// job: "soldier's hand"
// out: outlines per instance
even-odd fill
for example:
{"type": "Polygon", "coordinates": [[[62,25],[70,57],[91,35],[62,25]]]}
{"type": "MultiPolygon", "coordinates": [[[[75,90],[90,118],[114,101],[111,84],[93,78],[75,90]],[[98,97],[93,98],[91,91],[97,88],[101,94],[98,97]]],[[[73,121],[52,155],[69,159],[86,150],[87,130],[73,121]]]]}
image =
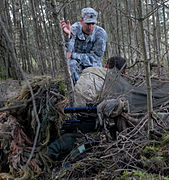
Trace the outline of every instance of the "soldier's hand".
{"type": "Polygon", "coordinates": [[[71,31],[71,27],[70,22],[71,21],[67,20],[67,24],[64,20],[62,20],[60,21],[63,32],[65,33],[68,39],[70,39],[71,31]]]}
{"type": "Polygon", "coordinates": [[[70,59],[72,55],[72,52],[67,52],[67,58],[70,59]]]}

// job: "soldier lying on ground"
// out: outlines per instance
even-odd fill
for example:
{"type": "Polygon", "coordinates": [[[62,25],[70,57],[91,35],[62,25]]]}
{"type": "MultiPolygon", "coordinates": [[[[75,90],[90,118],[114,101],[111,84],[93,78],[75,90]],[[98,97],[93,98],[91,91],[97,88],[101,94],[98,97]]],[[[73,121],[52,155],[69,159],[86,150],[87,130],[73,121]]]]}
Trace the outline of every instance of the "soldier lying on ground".
{"type": "MultiPolygon", "coordinates": [[[[109,138],[116,139],[116,133],[117,129],[115,124],[113,118],[120,115],[122,111],[126,111],[126,107],[125,100],[121,99],[112,99],[114,100],[105,101],[99,104],[96,112],[92,113],[87,110],[87,112],[84,117],[84,115],[78,115],[76,120],[71,120],[64,126],[62,126],[66,128],[65,134],[63,133],[61,137],[50,144],[48,151],[51,157],[58,159],[62,154],[71,150],[72,149],[77,138],[82,138],[78,132],[79,131],[83,133],[94,132],[99,129],[104,129],[108,135],[110,134],[109,138]],[[105,113],[107,117],[111,115],[111,120],[105,119],[105,113]],[[107,131],[111,131],[110,133],[107,131]]],[[[75,86],[75,107],[77,106],[86,107],[88,103],[96,101],[97,93],[101,92],[101,88],[104,82],[105,77],[107,69],[102,67],[91,67],[84,70],[88,72],[88,77],[84,76],[84,79],[80,77],[75,86]],[[78,87],[82,89],[79,93],[78,87]],[[99,87],[98,89],[95,87],[99,87]]],[[[126,60],[120,57],[113,57],[108,60],[108,67],[111,68],[115,67],[119,70],[121,70],[124,74],[126,66],[126,60]]],[[[120,122],[124,122],[119,125],[121,132],[126,126],[125,120],[120,122]]]]}
{"type": "Polygon", "coordinates": [[[108,68],[109,69],[117,68],[116,69],[117,71],[121,71],[124,75],[126,72],[126,59],[123,58],[119,56],[114,56],[110,58],[109,58],[106,65],[104,66],[107,68],[99,67],[94,67],[88,68],[83,72],[75,87],[75,99],[74,106],[86,106],[86,103],[96,103],[98,97],[102,90],[102,87],[104,83],[108,68]]]}

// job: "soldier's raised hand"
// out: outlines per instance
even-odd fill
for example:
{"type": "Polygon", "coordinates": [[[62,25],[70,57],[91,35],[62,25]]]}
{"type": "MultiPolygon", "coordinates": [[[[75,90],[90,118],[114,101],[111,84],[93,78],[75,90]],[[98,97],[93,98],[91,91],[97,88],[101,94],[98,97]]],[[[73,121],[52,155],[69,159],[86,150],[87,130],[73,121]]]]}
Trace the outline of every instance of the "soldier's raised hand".
{"type": "Polygon", "coordinates": [[[70,22],[71,21],[67,20],[67,24],[64,20],[62,20],[60,21],[63,32],[64,32],[69,40],[71,33],[71,27],[70,22]]]}

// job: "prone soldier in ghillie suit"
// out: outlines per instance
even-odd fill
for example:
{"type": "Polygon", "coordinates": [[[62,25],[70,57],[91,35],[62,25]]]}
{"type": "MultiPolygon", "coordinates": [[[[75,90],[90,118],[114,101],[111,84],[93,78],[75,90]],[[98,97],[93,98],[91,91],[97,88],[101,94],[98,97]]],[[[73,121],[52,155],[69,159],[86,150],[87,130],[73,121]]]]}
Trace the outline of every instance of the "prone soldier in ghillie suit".
{"type": "MultiPolygon", "coordinates": [[[[116,131],[124,131],[127,127],[127,123],[121,115],[122,111],[123,112],[127,113],[128,107],[127,101],[123,98],[107,100],[105,100],[100,103],[92,104],[85,99],[85,93],[88,89],[92,90],[88,86],[89,84],[86,79],[82,79],[80,78],[75,86],[75,91],[76,93],[77,86],[81,83],[83,83],[84,87],[82,86],[83,95],[77,96],[75,101],[80,102],[78,98],[82,98],[86,103],[80,105],[76,104],[75,107],[65,107],[65,113],[78,113],[77,117],[73,120],[69,120],[63,125],[63,129],[65,130],[66,134],[62,134],[62,137],[56,140],[49,145],[48,151],[51,157],[57,159],[64,152],[71,149],[75,143],[75,139],[81,137],[79,133],[75,133],[77,129],[84,134],[94,132],[99,130],[102,131],[103,129],[107,137],[112,140],[116,140],[116,131]],[[73,130],[73,135],[72,133],[73,130]]],[[[115,68],[125,74],[126,64],[126,60],[121,57],[114,56],[108,59],[107,68],[111,69],[115,68]]],[[[91,73],[89,76],[94,75],[91,79],[89,79],[90,83],[94,84],[98,82],[97,79],[97,73],[96,69],[102,69],[106,72],[107,70],[102,67],[91,67],[87,69],[94,69],[93,70],[94,74],[91,73]]],[[[104,82],[102,79],[102,86],[104,82]]],[[[88,71],[86,69],[83,71],[88,71]]],[[[75,97],[77,94],[75,93],[75,97]]],[[[101,87],[100,90],[101,92],[101,87]]],[[[92,93],[95,94],[97,93],[92,93]]]]}

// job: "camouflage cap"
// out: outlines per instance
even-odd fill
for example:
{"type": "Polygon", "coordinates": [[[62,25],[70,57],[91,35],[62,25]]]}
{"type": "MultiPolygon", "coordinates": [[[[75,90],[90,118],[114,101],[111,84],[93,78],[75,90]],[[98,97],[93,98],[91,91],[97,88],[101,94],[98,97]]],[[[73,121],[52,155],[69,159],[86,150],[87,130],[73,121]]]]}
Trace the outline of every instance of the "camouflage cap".
{"type": "Polygon", "coordinates": [[[98,12],[97,12],[92,8],[83,8],[81,12],[82,14],[82,18],[85,23],[97,23],[97,20],[98,12]]]}

